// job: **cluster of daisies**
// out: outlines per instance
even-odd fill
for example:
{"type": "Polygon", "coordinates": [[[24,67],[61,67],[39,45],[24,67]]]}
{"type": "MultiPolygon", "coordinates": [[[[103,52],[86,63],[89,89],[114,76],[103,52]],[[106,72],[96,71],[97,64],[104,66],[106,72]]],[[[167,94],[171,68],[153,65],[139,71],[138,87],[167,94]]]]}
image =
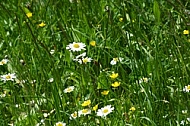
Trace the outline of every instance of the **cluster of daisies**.
{"type": "MultiPolygon", "coordinates": [[[[17,78],[16,77],[15,73],[10,74],[12,73],[7,73],[9,74],[2,75],[0,76],[2,81],[6,82],[7,81],[13,81],[17,78]]],[[[0,65],[4,65],[8,63],[9,60],[7,59],[3,59],[0,61],[0,65]]]]}
{"type": "MultiPolygon", "coordinates": [[[[74,43],[69,43],[71,44],[67,45],[66,49],[73,52],[78,52],[86,50],[86,45],[84,43],[78,42],[72,42],[74,43]]],[[[73,61],[75,61],[81,64],[85,64],[92,61],[92,58],[88,58],[90,57],[86,56],[86,52],[82,52],[84,53],[77,55],[74,59],[73,57],[73,61]]]]}
{"type": "MultiPolygon", "coordinates": [[[[85,116],[89,114],[91,114],[91,108],[90,110],[91,100],[88,100],[84,101],[81,105],[81,106],[86,108],[83,109],[78,111],[78,112],[76,111],[71,114],[70,119],[74,119],[78,117],[81,117],[82,115],[85,116]]],[[[96,111],[98,109],[98,111],[97,111],[96,115],[97,113],[97,116],[105,117],[114,110],[114,107],[111,107],[111,105],[108,105],[104,107],[99,109],[98,108],[98,104],[93,107],[92,108],[93,111],[96,111]]],[[[73,91],[74,91],[75,86],[74,88],[74,86],[71,86],[67,87],[64,91],[64,93],[69,93],[73,91]]]]}

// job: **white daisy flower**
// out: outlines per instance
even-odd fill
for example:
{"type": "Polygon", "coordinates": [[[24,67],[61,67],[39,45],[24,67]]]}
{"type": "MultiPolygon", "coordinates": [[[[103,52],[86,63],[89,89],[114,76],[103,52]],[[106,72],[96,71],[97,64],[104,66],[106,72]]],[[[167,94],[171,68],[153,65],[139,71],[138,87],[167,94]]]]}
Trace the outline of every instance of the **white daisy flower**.
{"type": "Polygon", "coordinates": [[[111,62],[109,63],[112,65],[116,65],[118,61],[119,62],[122,62],[124,58],[118,57],[120,58],[113,58],[111,62]]]}
{"type": "Polygon", "coordinates": [[[70,115],[70,119],[73,120],[71,119],[76,119],[78,117],[78,113],[76,111],[70,115]]]}
{"type": "Polygon", "coordinates": [[[149,78],[144,77],[139,80],[139,84],[143,83],[147,83],[149,80],[149,78]]]}
{"type": "Polygon", "coordinates": [[[6,59],[2,59],[0,62],[0,65],[8,64],[6,63],[10,60],[6,59]]]}
{"type": "Polygon", "coordinates": [[[79,111],[78,112],[78,116],[80,117],[81,115],[85,115],[83,116],[90,114],[91,114],[91,110],[89,109],[83,109],[79,111]]]}
{"type": "Polygon", "coordinates": [[[114,107],[111,107],[111,105],[108,105],[100,109],[98,109],[97,114],[97,116],[105,117],[114,110],[114,107]]]}
{"type": "Polygon", "coordinates": [[[76,57],[76,58],[72,60],[80,63],[80,64],[84,63],[85,64],[92,61],[93,59],[88,57],[84,57],[86,56],[86,52],[83,53],[77,56],[76,57]]]}
{"type": "Polygon", "coordinates": [[[51,78],[47,81],[51,83],[55,80],[52,78],[51,78]]]}
{"type": "Polygon", "coordinates": [[[92,60],[92,58],[86,57],[84,58],[82,58],[82,61],[85,65],[87,62],[91,62],[92,60]]]}
{"type": "Polygon", "coordinates": [[[190,90],[190,85],[189,85],[185,86],[186,87],[182,90],[185,92],[189,92],[190,90]]]}
{"type": "Polygon", "coordinates": [[[71,86],[67,87],[65,90],[64,88],[64,93],[69,93],[73,91],[75,87],[74,86],[71,86]]]}
{"type": "Polygon", "coordinates": [[[3,80],[5,82],[9,80],[14,81],[15,77],[16,79],[15,73],[11,74],[9,73],[5,75],[3,75],[1,76],[1,80],[3,80]]]}
{"type": "Polygon", "coordinates": [[[54,125],[57,126],[66,126],[66,123],[60,122],[58,122],[54,125]]]}
{"type": "Polygon", "coordinates": [[[52,56],[55,52],[55,50],[50,50],[50,54],[52,54],[52,56]]]}
{"type": "Polygon", "coordinates": [[[69,43],[71,44],[67,45],[66,49],[70,51],[74,51],[75,52],[76,51],[87,50],[85,49],[86,45],[84,43],[78,42],[72,42],[74,43],[69,43]]]}

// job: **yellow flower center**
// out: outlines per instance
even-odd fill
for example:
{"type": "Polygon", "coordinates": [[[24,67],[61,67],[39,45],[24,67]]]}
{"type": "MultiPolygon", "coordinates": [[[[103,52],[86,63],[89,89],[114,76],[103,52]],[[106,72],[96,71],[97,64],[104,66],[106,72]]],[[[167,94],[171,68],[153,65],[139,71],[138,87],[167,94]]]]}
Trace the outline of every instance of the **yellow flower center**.
{"type": "Polygon", "coordinates": [[[8,75],[7,74],[6,79],[11,79],[11,77],[12,76],[8,75]]]}
{"type": "Polygon", "coordinates": [[[72,116],[75,117],[77,117],[77,112],[74,112],[72,116]]]}
{"type": "Polygon", "coordinates": [[[123,18],[119,18],[119,21],[122,22],[123,20],[123,18]]]}
{"type": "Polygon", "coordinates": [[[75,48],[79,48],[81,46],[77,43],[76,43],[72,46],[75,48]]]}
{"type": "Polygon", "coordinates": [[[87,113],[88,111],[88,109],[84,109],[83,108],[82,113],[87,113]]]}
{"type": "Polygon", "coordinates": [[[104,113],[108,113],[108,109],[104,109],[103,112],[104,113]]]}
{"type": "Polygon", "coordinates": [[[63,126],[63,124],[61,123],[59,123],[55,126],[63,126]]]}
{"type": "Polygon", "coordinates": [[[187,88],[187,90],[190,90],[190,85],[188,85],[187,88]]]}
{"type": "Polygon", "coordinates": [[[1,64],[6,64],[5,61],[1,61],[1,64]]]}
{"type": "Polygon", "coordinates": [[[67,88],[67,92],[71,92],[73,90],[70,88],[71,87],[67,88]]]}
{"type": "Polygon", "coordinates": [[[87,63],[88,61],[87,57],[86,59],[85,57],[83,60],[83,63],[87,63]]]}
{"type": "Polygon", "coordinates": [[[118,58],[113,58],[113,60],[117,62],[118,60],[118,58]]]}

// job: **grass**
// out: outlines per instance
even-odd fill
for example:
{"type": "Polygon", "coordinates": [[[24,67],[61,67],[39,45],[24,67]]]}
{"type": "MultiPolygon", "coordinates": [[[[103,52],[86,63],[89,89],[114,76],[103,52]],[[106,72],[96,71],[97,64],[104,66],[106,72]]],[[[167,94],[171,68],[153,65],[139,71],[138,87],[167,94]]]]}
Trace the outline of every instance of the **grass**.
{"type": "Polygon", "coordinates": [[[37,1],[13,0],[8,2],[4,1],[0,3],[0,42],[1,60],[8,59],[8,62],[0,66],[1,80],[7,73],[15,73],[16,77],[13,81],[8,80],[0,82],[0,123],[2,126],[12,125],[16,126],[55,125],[59,122],[62,122],[69,126],[77,125],[94,126],[159,126],[190,125],[190,113],[188,109],[190,102],[188,88],[185,92],[185,86],[188,86],[190,81],[190,55],[190,37],[188,33],[184,34],[184,30],[190,30],[190,7],[189,9],[190,2],[186,2],[179,0],[153,1],[155,0],[134,0],[128,1],[124,0],[112,1],[97,0],[99,1],[75,0],[71,2],[68,0],[61,1],[41,0],[37,1]],[[67,50],[67,46],[74,42],[81,42],[86,45],[85,50],[75,52],[67,50]],[[98,116],[98,110],[92,110],[95,105],[100,109],[110,104],[114,110],[104,117],[98,116]],[[91,62],[81,63],[72,60],[78,55],[85,52],[88,57],[93,59],[91,62]],[[85,108],[92,112],[87,115],[81,115],[75,119],[71,118],[71,114],[75,112],[79,115],[81,110],[85,108]],[[69,93],[63,91],[70,86],[74,86],[74,90],[69,93]],[[110,76],[113,72],[119,74],[114,80],[110,76]],[[118,87],[111,86],[115,82],[121,83],[118,87]],[[90,100],[89,104],[82,106],[82,105],[86,100],[90,100]],[[110,64],[114,57],[116,65],[110,64]],[[102,91],[110,91],[103,96],[102,91]],[[91,41],[95,41],[95,46],[90,44],[91,41]],[[38,25],[44,22],[44,26],[38,25]],[[32,13],[31,17],[26,14],[32,13]],[[55,50],[52,55],[51,50],[55,50]]]}

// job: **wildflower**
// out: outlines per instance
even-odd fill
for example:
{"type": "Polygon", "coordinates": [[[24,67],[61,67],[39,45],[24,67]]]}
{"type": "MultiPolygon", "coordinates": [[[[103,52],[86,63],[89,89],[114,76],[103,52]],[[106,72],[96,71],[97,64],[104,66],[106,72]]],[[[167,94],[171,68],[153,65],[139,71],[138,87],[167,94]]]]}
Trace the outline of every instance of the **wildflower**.
{"type": "Polygon", "coordinates": [[[189,34],[189,30],[185,30],[184,29],[183,34],[189,34]]]}
{"type": "Polygon", "coordinates": [[[21,65],[25,65],[25,62],[22,58],[20,61],[21,65]]]}
{"type": "Polygon", "coordinates": [[[114,79],[118,77],[118,73],[112,73],[110,76],[110,78],[114,79]]]}
{"type": "Polygon", "coordinates": [[[115,82],[111,85],[115,88],[119,86],[120,86],[120,82],[116,82],[118,81],[115,82]]]}
{"type": "Polygon", "coordinates": [[[132,107],[128,110],[133,111],[137,110],[136,109],[135,107],[132,107]]]}
{"type": "Polygon", "coordinates": [[[118,58],[113,58],[113,59],[110,63],[111,65],[115,65],[118,61],[118,58]]]}
{"type": "Polygon", "coordinates": [[[80,118],[81,115],[85,115],[83,116],[90,114],[91,114],[91,110],[89,109],[83,109],[78,112],[80,118]]]}
{"type": "Polygon", "coordinates": [[[72,60],[80,63],[80,64],[84,63],[85,65],[87,62],[91,62],[92,60],[92,58],[86,57],[84,56],[86,56],[86,52],[83,53],[77,56],[76,57],[76,58],[72,60]]]}
{"type": "Polygon", "coordinates": [[[109,63],[112,65],[116,65],[118,61],[119,62],[122,62],[123,60],[124,59],[120,57],[118,58],[113,58],[111,62],[109,63]]]}
{"type": "Polygon", "coordinates": [[[182,114],[187,114],[187,110],[182,110],[182,114]]]}
{"type": "Polygon", "coordinates": [[[123,20],[123,18],[119,18],[119,21],[122,22],[123,20]]]}
{"type": "Polygon", "coordinates": [[[39,27],[44,27],[46,24],[42,22],[43,23],[38,24],[39,27]]]}
{"type": "Polygon", "coordinates": [[[74,86],[71,86],[67,87],[65,90],[64,88],[64,93],[69,93],[73,91],[75,87],[74,86]]]}
{"type": "Polygon", "coordinates": [[[44,121],[46,120],[42,119],[41,120],[39,124],[45,125],[43,124],[45,124],[44,121]]]}
{"type": "Polygon", "coordinates": [[[32,13],[30,12],[25,15],[29,18],[32,17],[32,13]]]}
{"type": "Polygon", "coordinates": [[[49,115],[49,113],[44,113],[43,115],[46,119],[49,115]]]}
{"type": "Polygon", "coordinates": [[[94,106],[93,109],[95,112],[98,108],[98,104],[94,106]]]}
{"type": "Polygon", "coordinates": [[[54,125],[57,126],[66,126],[66,123],[60,122],[58,122],[54,125]]]}
{"type": "Polygon", "coordinates": [[[13,123],[11,123],[7,125],[11,126],[15,126],[14,125],[13,123]]]}
{"type": "Polygon", "coordinates": [[[7,92],[5,90],[3,94],[0,94],[0,98],[6,97],[7,92]]]}
{"type": "Polygon", "coordinates": [[[70,119],[74,119],[77,118],[78,114],[76,111],[75,112],[71,114],[70,119]]]}
{"type": "Polygon", "coordinates": [[[186,119],[181,121],[180,124],[181,125],[186,125],[190,123],[190,118],[186,118],[186,119]]]}
{"type": "Polygon", "coordinates": [[[47,81],[51,83],[55,80],[52,78],[51,78],[47,81]]]}
{"type": "Polygon", "coordinates": [[[100,109],[98,109],[97,116],[105,117],[114,110],[114,107],[111,107],[111,105],[108,105],[100,109]]]}
{"type": "Polygon", "coordinates": [[[0,61],[0,65],[2,65],[7,64],[8,60],[9,59],[3,59],[0,61]]]}
{"type": "Polygon", "coordinates": [[[85,49],[86,45],[84,43],[78,42],[72,42],[74,43],[69,43],[71,44],[67,45],[66,49],[70,51],[74,51],[75,52],[76,51],[87,50],[85,49]]]}
{"type": "Polygon", "coordinates": [[[90,44],[92,46],[96,46],[96,41],[91,41],[90,44]]]}
{"type": "Polygon", "coordinates": [[[103,95],[108,95],[109,91],[109,90],[106,91],[105,89],[104,91],[100,93],[103,95]]]}
{"type": "Polygon", "coordinates": [[[16,79],[15,73],[11,74],[9,73],[5,75],[0,76],[2,77],[1,78],[4,82],[9,80],[14,81],[15,77],[16,79]]]}
{"type": "Polygon", "coordinates": [[[55,51],[56,50],[50,50],[50,54],[52,54],[53,55],[55,51]]]}
{"type": "Polygon", "coordinates": [[[91,100],[87,100],[86,102],[85,100],[82,104],[82,106],[87,106],[91,104],[91,100]]]}
{"type": "Polygon", "coordinates": [[[145,77],[144,77],[139,80],[139,84],[142,83],[147,83],[149,79],[145,77]]]}
{"type": "Polygon", "coordinates": [[[92,60],[92,58],[85,57],[87,58],[82,58],[82,61],[85,65],[87,62],[91,62],[92,60]]]}
{"type": "Polygon", "coordinates": [[[182,90],[185,92],[189,92],[190,90],[190,85],[189,85],[185,86],[186,87],[182,90]]]}

